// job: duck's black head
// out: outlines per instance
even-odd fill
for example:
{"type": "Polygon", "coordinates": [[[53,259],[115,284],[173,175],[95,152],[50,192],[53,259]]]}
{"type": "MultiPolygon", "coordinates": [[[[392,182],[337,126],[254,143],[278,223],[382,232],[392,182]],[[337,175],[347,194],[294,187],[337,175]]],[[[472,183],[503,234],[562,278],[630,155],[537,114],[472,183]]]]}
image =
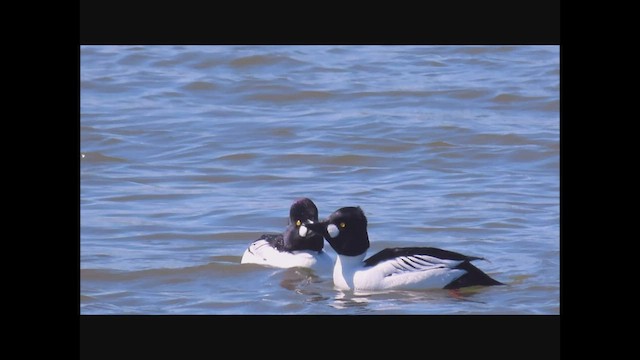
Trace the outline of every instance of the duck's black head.
{"type": "Polygon", "coordinates": [[[293,224],[299,226],[309,220],[316,222],[318,221],[318,210],[316,206],[313,201],[307,198],[300,198],[295,201],[291,206],[290,210],[289,225],[293,224]]]}
{"type": "Polygon", "coordinates": [[[306,224],[307,228],[316,232],[322,234],[336,252],[341,255],[354,256],[362,254],[366,252],[370,245],[367,230],[367,219],[364,213],[360,207],[344,207],[337,210],[328,217],[325,221],[306,224]]]}
{"type": "Polygon", "coordinates": [[[323,249],[324,241],[323,236],[316,232],[309,230],[306,226],[307,223],[314,223],[318,221],[318,210],[315,204],[309,198],[302,198],[297,200],[291,205],[290,212],[289,224],[283,235],[283,250],[289,251],[302,250],[309,250],[320,251],[323,249]]]}

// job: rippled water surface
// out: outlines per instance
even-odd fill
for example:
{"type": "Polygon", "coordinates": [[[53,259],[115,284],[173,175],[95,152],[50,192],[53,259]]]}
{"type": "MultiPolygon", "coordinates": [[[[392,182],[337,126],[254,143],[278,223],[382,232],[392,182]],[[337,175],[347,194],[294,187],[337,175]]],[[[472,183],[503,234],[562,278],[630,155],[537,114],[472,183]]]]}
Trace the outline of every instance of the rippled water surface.
{"type": "Polygon", "coordinates": [[[81,47],[80,278],[80,313],[88,314],[559,314],[559,47],[551,46],[85,46],[81,47]],[[247,244],[263,234],[283,231],[291,202],[304,195],[315,201],[323,218],[341,206],[361,205],[369,219],[370,254],[389,246],[433,246],[489,259],[476,265],[508,286],[447,291],[395,292],[360,295],[334,290],[330,275],[302,269],[275,269],[239,263],[247,244]]]}

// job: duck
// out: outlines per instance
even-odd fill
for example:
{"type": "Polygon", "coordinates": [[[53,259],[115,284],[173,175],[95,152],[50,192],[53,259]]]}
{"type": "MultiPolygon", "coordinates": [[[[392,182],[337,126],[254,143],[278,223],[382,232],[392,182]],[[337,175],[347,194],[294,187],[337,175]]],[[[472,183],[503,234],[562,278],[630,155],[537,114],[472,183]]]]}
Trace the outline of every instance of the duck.
{"type": "Polygon", "coordinates": [[[309,230],[305,225],[318,221],[318,209],[314,202],[308,198],[295,199],[290,208],[289,223],[282,234],[264,234],[259,238],[251,243],[245,251],[241,259],[241,264],[255,264],[278,268],[286,268],[301,267],[330,273],[334,260],[324,249],[324,239],[322,235],[309,230]]]}
{"type": "Polygon", "coordinates": [[[365,259],[366,253],[370,245],[367,229],[368,221],[362,209],[357,207],[342,207],[334,212],[324,221],[308,222],[305,226],[310,230],[322,235],[337,254],[333,269],[333,280],[335,288],[342,290],[365,291],[394,290],[453,289],[474,286],[483,286],[504,285],[474,266],[471,262],[485,259],[481,257],[469,256],[455,252],[431,247],[403,247],[387,248],[365,259]]]}

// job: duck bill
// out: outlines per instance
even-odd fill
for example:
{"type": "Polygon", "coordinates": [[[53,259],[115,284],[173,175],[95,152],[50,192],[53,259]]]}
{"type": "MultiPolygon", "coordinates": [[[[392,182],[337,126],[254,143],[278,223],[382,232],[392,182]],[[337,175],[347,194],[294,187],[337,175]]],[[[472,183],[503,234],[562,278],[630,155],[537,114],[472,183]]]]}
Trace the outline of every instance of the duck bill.
{"type": "Polygon", "coordinates": [[[328,226],[328,222],[319,222],[311,223],[313,222],[308,222],[303,225],[305,227],[311,232],[317,233],[322,235],[325,239],[329,239],[330,237],[327,228],[328,226]]]}
{"type": "Polygon", "coordinates": [[[298,235],[302,238],[310,238],[315,236],[318,232],[313,230],[308,227],[306,223],[298,227],[298,235]]]}

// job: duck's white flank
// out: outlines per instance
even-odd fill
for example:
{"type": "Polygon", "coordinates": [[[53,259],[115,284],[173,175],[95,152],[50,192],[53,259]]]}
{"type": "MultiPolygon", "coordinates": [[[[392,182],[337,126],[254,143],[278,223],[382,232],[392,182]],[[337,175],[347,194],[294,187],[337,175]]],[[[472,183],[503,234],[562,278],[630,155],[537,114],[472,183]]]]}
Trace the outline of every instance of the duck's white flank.
{"type": "Polygon", "coordinates": [[[336,288],[344,290],[376,290],[397,289],[404,290],[427,289],[441,289],[448,284],[466,273],[465,270],[452,268],[463,261],[441,259],[425,255],[401,256],[383,261],[373,266],[365,267],[363,261],[365,254],[354,256],[338,255],[333,273],[334,284],[336,288]]]}
{"type": "Polygon", "coordinates": [[[303,267],[311,268],[319,271],[324,270],[328,272],[333,265],[333,260],[325,251],[299,250],[291,252],[279,251],[273,247],[265,240],[260,239],[252,243],[244,253],[241,262],[243,264],[256,264],[280,268],[303,267]]]}

